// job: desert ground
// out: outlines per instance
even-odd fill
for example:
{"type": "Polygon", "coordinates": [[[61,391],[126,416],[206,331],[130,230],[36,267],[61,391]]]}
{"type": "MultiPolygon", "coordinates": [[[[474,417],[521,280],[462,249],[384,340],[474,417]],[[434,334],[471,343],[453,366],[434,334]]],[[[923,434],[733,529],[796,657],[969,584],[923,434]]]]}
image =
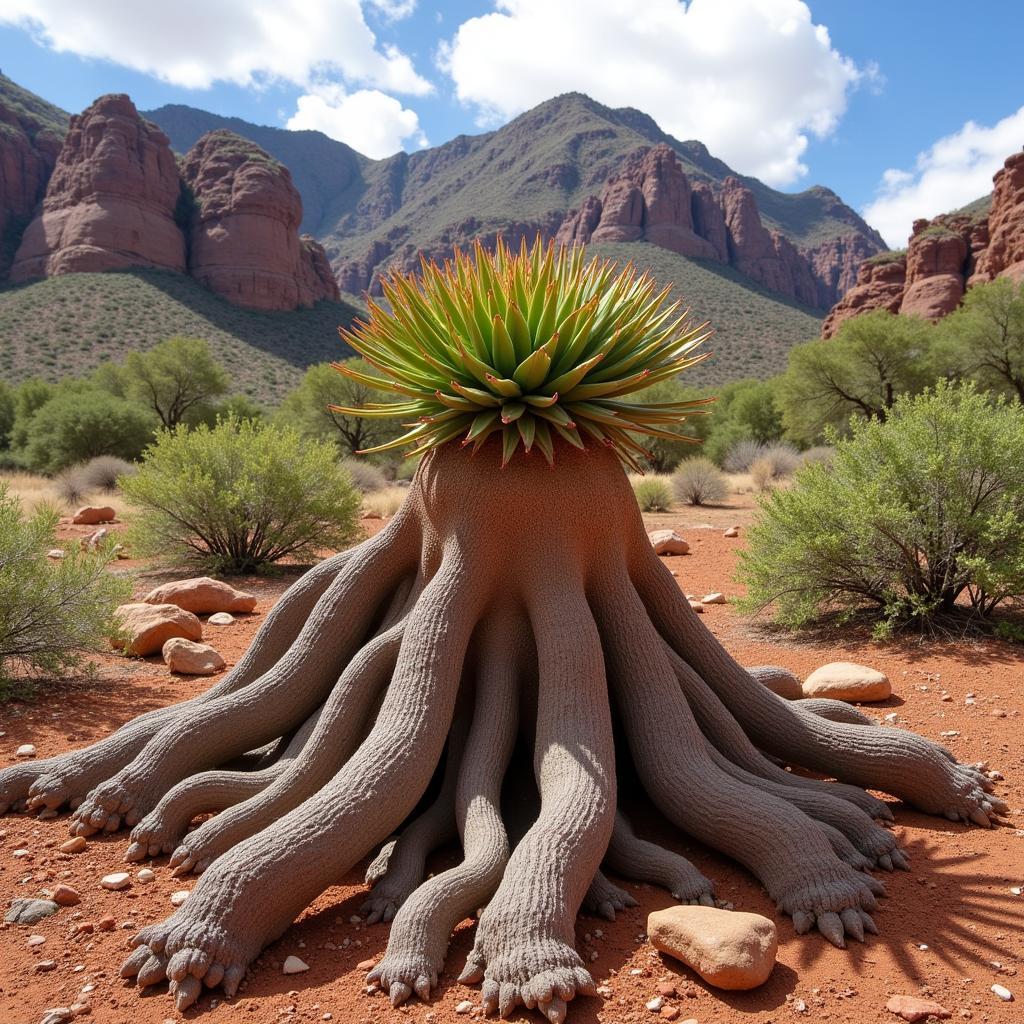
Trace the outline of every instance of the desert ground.
{"type": "MultiPolygon", "coordinates": [[[[634,894],[640,906],[620,913],[614,923],[581,915],[576,942],[607,996],[578,999],[569,1008],[574,1024],[624,1024],[665,1019],[702,1024],[767,1024],[804,1019],[839,1022],[898,1021],[885,1005],[892,994],[922,995],[941,1003],[955,1019],[1005,1024],[1022,1019],[1024,957],[1024,756],[1021,743],[1021,699],[1024,694],[1024,647],[996,640],[939,641],[907,636],[880,644],[859,630],[796,637],[741,618],[730,605],[708,605],[703,620],[733,655],[746,664],[778,663],[803,676],[825,662],[849,659],[887,672],[895,694],[883,704],[864,706],[875,717],[897,715],[885,728],[908,728],[947,745],[964,761],[983,762],[1006,777],[997,788],[1011,806],[1007,824],[989,831],[936,819],[895,804],[896,832],[912,856],[912,871],[883,876],[889,892],[875,916],[881,935],[839,951],[817,935],[798,937],[746,870],[673,831],[652,809],[635,823],[639,831],[686,854],[716,883],[718,898],[777,920],[780,939],[778,962],[767,983],[751,992],[714,991],[686,968],[656,952],[644,939],[647,914],[673,903],[664,891],[615,879],[634,894]],[[990,989],[994,983],[1009,988],[1017,1000],[1003,1003],[990,989]],[[659,993],[665,997],[660,1014],[645,1007],[659,993]]],[[[208,992],[185,1014],[176,1012],[163,987],[141,994],[117,975],[132,933],[172,912],[171,894],[195,885],[195,878],[172,879],[164,858],[131,866],[132,886],[114,893],[99,887],[102,876],[125,868],[126,834],[93,837],[79,855],[57,851],[68,837],[66,815],[48,820],[10,814],[0,820],[0,888],[4,898],[42,895],[62,883],[79,891],[82,902],[32,926],[4,925],[0,931],[0,1023],[37,1024],[49,1008],[85,1001],[96,1024],[162,1024],[182,1020],[272,1022],[332,1020],[338,1024],[450,1023],[480,1016],[478,989],[455,982],[471,944],[473,923],[467,919],[456,932],[440,987],[429,1005],[414,1001],[395,1010],[381,993],[368,993],[364,973],[385,949],[389,926],[362,924],[358,910],[365,896],[361,864],[321,896],[255,964],[236,999],[208,992]],[[310,965],[307,973],[285,976],[281,964],[292,953],[310,965]],[[156,879],[144,885],[134,877],[144,866],[154,869],[156,879]]],[[[96,741],[139,713],[195,695],[212,681],[171,675],[159,659],[133,660],[102,655],[96,677],[41,686],[32,698],[0,704],[0,764],[14,763],[17,746],[31,742],[41,758],[96,741]]],[[[708,592],[740,593],[731,576],[754,510],[750,496],[738,495],[726,506],[644,516],[649,529],[676,527],[691,545],[691,554],[664,559],[684,591],[699,597],[708,592]],[[731,524],[741,527],[738,539],[722,537],[731,524]]],[[[207,626],[205,635],[233,665],[298,569],[275,576],[232,581],[259,595],[258,611],[225,627],[207,626]]],[[[135,593],[142,594],[167,578],[132,560],[116,567],[137,572],[135,593]]],[[[455,849],[434,856],[432,871],[450,865],[455,849]]],[[[74,541],[89,528],[63,526],[61,539],[74,541]]],[[[537,1014],[519,1012],[514,1019],[541,1020],[537,1014]]]]}

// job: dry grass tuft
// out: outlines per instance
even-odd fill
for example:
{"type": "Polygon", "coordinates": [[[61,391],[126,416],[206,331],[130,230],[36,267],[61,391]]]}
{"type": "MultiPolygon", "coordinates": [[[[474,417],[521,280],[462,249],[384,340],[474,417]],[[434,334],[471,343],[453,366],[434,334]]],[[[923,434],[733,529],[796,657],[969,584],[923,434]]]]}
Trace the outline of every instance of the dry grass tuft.
{"type": "Polygon", "coordinates": [[[385,518],[389,518],[395,514],[408,493],[408,487],[396,486],[389,486],[379,490],[363,495],[362,510],[376,513],[385,518]]]}

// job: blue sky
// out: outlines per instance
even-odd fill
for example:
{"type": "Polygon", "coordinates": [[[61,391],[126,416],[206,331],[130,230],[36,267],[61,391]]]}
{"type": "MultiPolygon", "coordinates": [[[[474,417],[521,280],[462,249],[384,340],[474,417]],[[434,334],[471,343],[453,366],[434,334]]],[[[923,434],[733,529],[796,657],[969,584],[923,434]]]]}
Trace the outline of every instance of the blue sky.
{"type": "Polygon", "coordinates": [[[376,157],[496,126],[552,94],[577,88],[612,106],[636,105],[678,138],[698,137],[735,168],[789,191],[825,183],[898,245],[914,217],[933,215],[982,195],[1003,158],[1024,143],[1024,79],[1018,71],[1024,7],[1010,1],[966,6],[948,0],[852,3],[841,0],[646,0],[642,6],[614,0],[461,0],[431,5],[415,0],[122,0],[6,0],[0,7],[0,69],[19,83],[75,113],[103,92],[128,92],[142,109],[176,101],[274,126],[316,127],[376,157]]]}

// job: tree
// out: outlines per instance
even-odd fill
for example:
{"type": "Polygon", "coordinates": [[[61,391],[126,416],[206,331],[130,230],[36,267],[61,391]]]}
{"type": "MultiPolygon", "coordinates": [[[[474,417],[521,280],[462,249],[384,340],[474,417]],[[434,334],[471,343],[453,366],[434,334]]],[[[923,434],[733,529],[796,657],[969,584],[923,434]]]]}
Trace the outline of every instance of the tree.
{"type": "Polygon", "coordinates": [[[782,414],[777,402],[778,378],[766,381],[749,379],[731,382],[722,387],[716,402],[711,408],[708,439],[705,448],[706,456],[721,466],[730,452],[740,441],[754,441],[763,444],[779,439],[783,432],[782,414]]]}
{"type": "Polygon", "coordinates": [[[55,473],[71,465],[102,455],[111,455],[128,460],[137,459],[152,438],[157,424],[152,414],[135,403],[117,398],[91,387],[81,387],[69,382],[56,388],[51,397],[34,412],[22,431],[20,453],[26,465],[39,472],[55,473]]]}
{"type": "Polygon", "coordinates": [[[10,447],[11,437],[15,419],[16,405],[14,391],[4,382],[0,380],[0,451],[6,450],[10,447]]]}
{"type": "Polygon", "coordinates": [[[797,442],[812,443],[818,440],[826,426],[843,428],[851,415],[884,419],[900,394],[919,392],[937,378],[933,360],[934,328],[924,320],[877,310],[845,321],[832,339],[811,341],[791,349],[787,370],[780,381],[779,398],[787,434],[797,442]]]}
{"type": "MultiPolygon", "coordinates": [[[[337,407],[358,407],[374,398],[374,391],[359,380],[339,374],[329,363],[310,365],[299,385],[285,397],[277,413],[277,420],[300,431],[305,437],[333,441],[344,455],[353,455],[391,440],[402,432],[389,420],[364,418],[338,412],[337,407]]],[[[353,358],[341,364],[365,375],[374,371],[363,359],[353,358]]]]}
{"type": "Polygon", "coordinates": [[[946,317],[939,323],[940,349],[947,365],[957,374],[977,380],[982,387],[1011,395],[1024,403],[1024,284],[1002,278],[970,288],[965,295],[961,306],[946,317]]]}
{"type": "Polygon", "coordinates": [[[379,367],[372,375],[345,368],[388,397],[360,410],[371,418],[393,415],[409,426],[395,445],[424,453],[405,504],[378,535],[316,566],[277,604],[247,655],[206,695],[142,717],[83,752],[0,770],[0,809],[24,798],[33,809],[75,802],[73,829],[80,835],[132,826],[129,861],[169,853],[178,872],[203,871],[189,898],[168,920],[143,927],[121,972],[147,986],[167,979],[179,1009],[193,1004],[205,985],[235,991],[250,963],[328,886],[399,829],[372,866],[368,921],[394,916],[386,953],[368,975],[396,1004],[414,995],[427,1000],[441,970],[453,926],[483,905],[463,982],[482,982],[485,1011],[537,1005],[550,1021],[562,1021],[568,1000],[595,987],[575,944],[575,916],[584,900],[609,912],[630,899],[598,872],[603,860],[628,877],[667,884],[681,900],[712,904],[713,883],[680,855],[639,842],[625,819],[636,793],[616,786],[616,763],[628,760],[657,806],[677,827],[748,866],[801,933],[814,927],[838,946],[871,930],[877,884],[861,867],[906,865],[894,836],[871,820],[888,808],[857,785],[885,789],[926,810],[983,822],[1005,808],[986,777],[910,731],[850,726],[778,697],[733,661],[705,627],[651,547],[625,471],[639,456],[633,434],[656,436],[693,409],[686,403],[627,403],[623,397],[684,370],[700,335],[687,318],[663,307],[647,278],[537,243],[533,250],[458,253],[449,268],[426,266],[421,278],[397,274],[383,284],[387,302],[345,338],[379,367]],[[521,791],[537,784],[540,812],[512,850],[499,799],[508,771],[521,791]],[[458,865],[424,880],[423,863],[440,821],[459,833],[465,855],[458,865]],[[262,773],[229,771],[233,760],[281,736],[282,762],[262,773]],[[785,770],[762,751],[846,782],[842,786],[785,770]],[[187,832],[190,816],[215,807],[220,813],[187,832]],[[418,824],[414,809],[429,790],[434,801],[418,824]]]}
{"type": "Polygon", "coordinates": [[[26,445],[28,427],[36,411],[54,395],[54,386],[37,378],[29,378],[21,383],[14,392],[13,418],[9,434],[9,447],[16,452],[26,445]]]}
{"type": "Polygon", "coordinates": [[[1024,408],[977,391],[973,383],[956,386],[940,381],[934,390],[898,399],[886,420],[853,420],[851,437],[840,441],[829,465],[811,465],[800,472],[793,487],[770,493],[741,560],[741,577],[748,587],[747,607],[751,610],[771,606],[778,621],[797,626],[829,613],[872,609],[885,630],[911,621],[928,628],[945,620],[986,619],[1001,603],[1024,598],[1024,408]]]}
{"type": "Polygon", "coordinates": [[[214,358],[206,341],[198,338],[173,337],[161,342],[146,352],[131,352],[124,361],[128,395],[153,410],[163,427],[172,429],[185,420],[187,414],[227,391],[229,381],[226,371],[214,358]]]}

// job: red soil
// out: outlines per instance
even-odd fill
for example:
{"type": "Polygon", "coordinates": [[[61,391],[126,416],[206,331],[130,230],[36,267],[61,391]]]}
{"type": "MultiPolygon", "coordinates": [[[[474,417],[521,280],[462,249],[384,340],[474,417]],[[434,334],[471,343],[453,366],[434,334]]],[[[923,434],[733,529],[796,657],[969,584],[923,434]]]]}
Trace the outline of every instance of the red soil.
{"type": "MultiPolygon", "coordinates": [[[[627,883],[641,905],[610,922],[581,916],[577,929],[578,944],[598,981],[611,988],[611,997],[579,999],[569,1009],[574,1024],[653,1021],[659,1017],[644,1007],[665,980],[680,986],[665,1006],[679,1008],[679,1021],[768,1024],[789,1020],[898,1021],[884,1006],[891,994],[926,995],[960,1018],[1003,1024],[1018,1020],[1024,995],[1024,898],[1009,891],[1024,884],[1024,762],[1020,740],[1024,648],[992,640],[976,643],[900,640],[879,645],[862,634],[798,640],[756,629],[727,606],[707,606],[704,620],[733,654],[746,664],[777,663],[803,675],[824,661],[853,660],[881,668],[892,678],[895,696],[870,713],[899,715],[897,724],[947,744],[965,761],[985,760],[1007,777],[998,790],[1010,802],[1010,826],[986,831],[929,817],[896,805],[896,830],[913,856],[913,872],[884,875],[890,896],[875,915],[882,934],[842,952],[815,936],[797,937],[745,870],[674,832],[651,812],[638,828],[689,855],[716,884],[718,897],[777,920],[781,939],[777,966],[766,984],[751,992],[717,992],[641,940],[648,913],[672,904],[666,892],[627,883]],[[995,983],[1014,991],[1018,1001],[1004,1004],[989,989],[995,983]]],[[[84,986],[95,986],[87,997],[94,1022],[150,1024],[197,1018],[265,1024],[294,1020],[364,1024],[408,1021],[457,1024],[456,1006],[465,999],[479,1006],[479,991],[455,982],[471,944],[472,922],[464,922],[453,940],[446,973],[432,1002],[392,1009],[382,994],[367,995],[361,962],[377,959],[385,949],[388,927],[350,924],[364,897],[361,865],[323,895],[255,965],[239,997],[228,1002],[214,991],[183,1015],[175,1011],[163,988],[143,996],[117,976],[131,933],[171,913],[170,893],[194,886],[195,879],[171,879],[162,858],[151,863],[158,877],[147,885],[134,880],[130,889],[110,893],[99,886],[101,876],[124,868],[125,834],[90,839],[86,852],[69,856],[56,850],[67,837],[66,819],[0,818],[0,890],[4,899],[38,895],[62,883],[78,889],[83,901],[31,927],[7,925],[0,932],[0,1024],[36,1024],[47,1008],[74,1004],[84,986]],[[77,923],[98,921],[111,914],[116,928],[71,938],[77,923]],[[291,953],[303,958],[311,969],[297,976],[283,976],[280,963],[291,953]],[[56,960],[55,970],[36,973],[41,960],[56,960]],[[30,934],[45,936],[44,945],[27,946],[30,934]],[[21,847],[31,851],[23,860],[11,857],[21,847]]],[[[140,712],[193,696],[211,681],[170,676],[158,659],[134,660],[103,656],[98,680],[46,687],[34,700],[0,705],[0,763],[12,763],[19,744],[33,742],[41,758],[95,741],[140,712]]],[[[730,579],[742,541],[722,538],[722,526],[749,521],[749,506],[728,510],[696,510],[649,518],[649,526],[676,526],[691,543],[692,554],[665,560],[688,593],[738,592],[730,579]]],[[[240,657],[266,613],[293,577],[244,580],[261,597],[257,613],[205,632],[231,665],[240,657]]],[[[434,870],[451,863],[450,851],[435,859],[434,870]]],[[[140,595],[160,580],[138,580],[140,595]]],[[[534,1012],[515,1019],[540,1020],[534,1012]]]]}

